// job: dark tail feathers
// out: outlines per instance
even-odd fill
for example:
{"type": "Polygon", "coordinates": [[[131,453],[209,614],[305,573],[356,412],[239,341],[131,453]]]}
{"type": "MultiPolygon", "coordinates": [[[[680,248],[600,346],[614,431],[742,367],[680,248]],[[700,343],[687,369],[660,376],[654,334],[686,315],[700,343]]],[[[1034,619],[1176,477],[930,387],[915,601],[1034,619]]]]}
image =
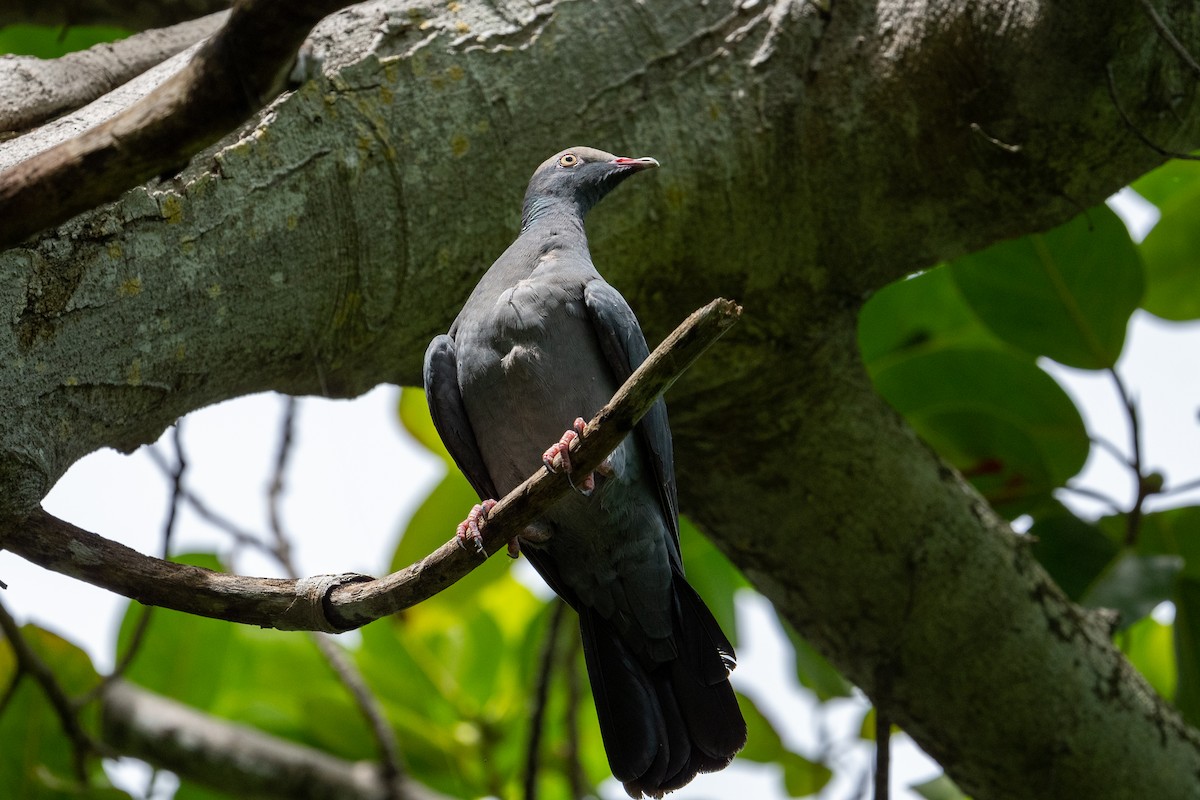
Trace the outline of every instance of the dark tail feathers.
{"type": "Polygon", "coordinates": [[[657,797],[688,784],[698,773],[716,771],[725,767],[746,742],[746,727],[727,676],[734,663],[734,651],[706,606],[682,576],[675,574],[677,659],[652,665],[634,654],[608,623],[590,609],[579,609],[586,664],[596,703],[601,732],[612,772],[632,798],[657,797]]]}

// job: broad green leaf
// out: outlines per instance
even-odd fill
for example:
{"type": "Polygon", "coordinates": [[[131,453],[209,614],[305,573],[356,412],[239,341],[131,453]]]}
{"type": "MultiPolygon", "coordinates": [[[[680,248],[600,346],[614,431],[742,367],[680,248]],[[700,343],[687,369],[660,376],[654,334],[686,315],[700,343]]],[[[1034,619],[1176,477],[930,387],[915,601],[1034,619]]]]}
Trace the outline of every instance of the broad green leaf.
{"type": "MultiPolygon", "coordinates": [[[[36,681],[27,676],[21,682],[0,716],[0,793],[7,800],[56,800],[60,798],[85,796],[76,784],[72,746],[63,730],[57,714],[36,681]]],[[[30,648],[53,670],[56,679],[68,698],[78,697],[96,685],[99,679],[86,653],[66,640],[31,623],[21,627],[21,635],[30,648]]],[[[123,798],[128,796],[110,788],[98,763],[92,763],[89,772],[96,787],[92,794],[99,798],[123,798]]],[[[0,665],[4,665],[4,682],[0,686],[0,694],[8,689],[14,657],[7,641],[0,641],[0,665]]],[[[94,733],[96,728],[96,705],[92,704],[81,713],[80,720],[86,729],[94,733]]]]}
{"type": "Polygon", "coordinates": [[[1200,580],[1190,577],[1178,580],[1174,598],[1176,613],[1173,628],[1175,636],[1175,646],[1177,670],[1177,684],[1174,703],[1188,723],[1193,726],[1200,725],[1200,580]]]}
{"type": "Polygon", "coordinates": [[[783,767],[785,787],[792,797],[801,797],[814,794],[826,785],[833,775],[825,765],[810,760],[787,749],[772,723],[764,716],[752,700],[745,695],[738,693],[737,700],[747,724],[748,734],[746,747],[739,753],[739,758],[760,763],[778,763],[783,767]]]}
{"type": "Polygon", "coordinates": [[[1143,529],[1139,538],[1139,551],[1168,553],[1180,556],[1184,561],[1183,574],[1191,578],[1200,580],[1200,507],[1191,506],[1172,509],[1147,515],[1142,519],[1143,529]]]}
{"type": "Polygon", "coordinates": [[[824,764],[815,762],[789,751],[784,753],[779,760],[784,772],[784,786],[790,797],[807,797],[818,793],[827,785],[832,778],[832,771],[824,764]]]}
{"type": "Polygon", "coordinates": [[[1088,436],[1077,408],[1057,383],[1030,361],[1002,350],[975,348],[950,348],[891,359],[872,374],[877,389],[909,422],[920,435],[971,481],[997,508],[1010,515],[1023,511],[1024,505],[1046,497],[1082,468],[1090,447],[1088,436]]]}
{"type": "Polygon", "coordinates": [[[1119,547],[1097,527],[1080,519],[1059,503],[1054,502],[1047,511],[1038,515],[1029,533],[1035,539],[1032,549],[1034,555],[1055,581],[1073,601],[1078,601],[1118,555],[1119,547]]]}
{"type": "Polygon", "coordinates": [[[403,387],[400,395],[398,411],[403,428],[424,448],[442,458],[449,464],[454,465],[433,424],[424,391],[413,387],[403,387]]]}
{"type": "Polygon", "coordinates": [[[1183,566],[1182,558],[1172,555],[1140,556],[1129,551],[1114,560],[1080,600],[1083,606],[1095,608],[1109,608],[1117,610],[1121,614],[1119,628],[1123,629],[1149,614],[1157,605],[1171,598],[1176,579],[1183,566]]]}
{"type": "Polygon", "coordinates": [[[1161,213],[1161,218],[1141,243],[1139,249],[1145,265],[1147,288],[1141,304],[1145,309],[1165,319],[1180,321],[1200,318],[1200,290],[1196,278],[1200,263],[1200,193],[1200,181],[1193,176],[1200,174],[1196,164],[1181,164],[1179,168],[1189,167],[1191,176],[1172,187],[1173,191],[1156,201],[1161,213]]]}
{"type": "Polygon", "coordinates": [[[913,791],[925,800],[969,800],[968,796],[959,789],[950,778],[943,774],[931,780],[919,784],[915,784],[910,787],[913,791]]]}
{"type": "Polygon", "coordinates": [[[1177,684],[1177,669],[1172,626],[1160,623],[1151,616],[1146,616],[1115,636],[1116,642],[1132,664],[1147,680],[1159,695],[1169,699],[1174,697],[1177,684]]]}
{"type": "Polygon", "coordinates": [[[822,655],[787,622],[780,616],[785,633],[792,645],[796,661],[796,673],[800,684],[812,691],[822,702],[839,697],[850,697],[853,687],[822,655]]]}
{"type": "Polygon", "coordinates": [[[913,351],[926,351],[949,346],[996,347],[1004,346],[982,323],[963,298],[947,267],[939,266],[918,275],[892,283],[874,294],[864,306],[859,316],[858,333],[859,344],[864,360],[873,366],[892,353],[911,355],[913,351]]]}
{"type": "Polygon", "coordinates": [[[1122,221],[1103,204],[1048,232],[1007,241],[951,263],[951,273],[962,295],[981,320],[1001,339],[1031,354],[1047,356],[1069,366],[1097,369],[1113,366],[1121,352],[1130,315],[1138,305],[1143,295],[1143,272],[1140,257],[1122,221]]]}
{"type": "Polygon", "coordinates": [[[1161,208],[1178,193],[1192,190],[1200,180],[1200,165],[1193,161],[1171,160],[1143,176],[1132,184],[1131,188],[1148,201],[1161,208]]]}
{"type": "MultiPolygon", "coordinates": [[[[148,689],[201,710],[210,709],[218,691],[222,675],[228,663],[227,652],[235,628],[230,623],[162,608],[152,609],[149,626],[124,678],[148,689]]],[[[127,652],[135,629],[147,609],[139,604],[131,602],[127,605],[118,636],[117,659],[127,652]]],[[[216,557],[208,554],[192,554],[175,557],[174,561],[217,571],[223,569],[216,557]]]]}
{"type": "Polygon", "coordinates": [[[307,711],[311,703],[337,703],[349,710],[353,705],[351,698],[306,633],[260,629],[244,626],[231,626],[234,634],[227,644],[219,689],[207,710],[216,715],[253,725],[272,734],[313,746],[321,746],[323,739],[322,720],[307,711]]]}
{"type": "Polygon", "coordinates": [[[706,603],[732,644],[737,645],[737,628],[734,597],[737,590],[749,586],[748,582],[718,549],[686,517],[680,517],[681,551],[688,581],[706,603]]]}

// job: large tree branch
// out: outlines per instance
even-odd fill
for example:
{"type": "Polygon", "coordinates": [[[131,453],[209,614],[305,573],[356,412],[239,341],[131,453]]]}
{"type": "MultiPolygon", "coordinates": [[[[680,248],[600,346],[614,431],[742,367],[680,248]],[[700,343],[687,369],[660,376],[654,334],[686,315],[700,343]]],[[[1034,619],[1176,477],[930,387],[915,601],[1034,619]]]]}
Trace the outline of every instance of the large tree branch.
{"type": "MultiPolygon", "coordinates": [[[[978,797],[1173,796],[1200,772],[1196,737],[1154,696],[1108,643],[1102,624],[1065,602],[1017,542],[874,394],[855,349],[855,314],[865,295],[904,274],[1007,236],[1048,228],[1092,204],[1162,160],[1127,131],[1107,89],[1109,68],[1132,123],[1163,148],[1186,151],[1200,144],[1194,77],[1136,3],[1035,2],[833,3],[829,14],[803,3],[658,2],[460,5],[422,10],[369,2],[314,34],[331,73],[275,104],[257,128],[192,165],[178,181],[132,191],[118,203],[0,257],[0,304],[11,322],[0,340],[0,513],[26,514],[74,459],[102,445],[130,448],[155,436],[181,412],[259,389],[352,396],[381,381],[415,383],[425,342],[449,320],[480,273],[508,242],[527,173],[547,154],[576,141],[660,155],[665,167],[653,179],[599,207],[591,220],[595,261],[633,304],[654,339],[685,308],[716,295],[737,296],[747,307],[745,323],[674,389],[672,415],[683,504],[786,616],[978,797]]],[[[1196,41],[1198,10],[1182,0],[1158,8],[1181,42],[1196,41]]]]}
{"type": "Polygon", "coordinates": [[[182,167],[188,158],[233,130],[282,90],[300,45],[316,23],[331,12],[350,4],[348,0],[307,0],[284,5],[268,0],[239,0],[221,30],[206,42],[184,68],[146,97],[108,121],[46,151],[41,152],[0,173],[0,246],[10,246],[47,226],[63,222],[78,213],[118,197],[125,190],[160,173],[182,167]]]}
{"type": "Polygon", "coordinates": [[[7,136],[13,132],[25,130],[65,111],[79,108],[210,35],[223,24],[228,14],[219,13],[166,28],[148,31],[108,44],[99,44],[87,50],[68,54],[58,59],[45,59],[23,56],[0,56],[0,134],[7,136]]]}
{"type": "MultiPolygon", "coordinates": [[[[39,510],[21,521],[0,522],[0,545],[29,561],[154,606],[265,627],[333,632],[347,631],[419,603],[457,581],[482,562],[475,549],[462,547],[454,537],[423,560],[379,580],[353,574],[316,576],[303,579],[256,578],[225,574],[147,556],[39,510]]],[[[742,309],[728,300],[716,300],[689,316],[626,380],[607,405],[600,409],[571,448],[572,467],[577,476],[590,474],[620,444],[658,399],[700,355],[738,319],[742,309]]],[[[541,468],[499,502],[486,517],[481,544],[490,556],[519,534],[552,504],[574,489],[569,475],[541,468]]]]}
{"type": "Polygon", "coordinates": [[[366,762],[351,763],[313,748],[286,741],[254,729],[218,719],[120,680],[106,687],[103,696],[103,733],[105,742],[119,752],[172,771],[196,783],[242,798],[286,798],[290,800],[321,800],[334,797],[349,800],[446,800],[443,796],[404,776],[396,782],[398,794],[389,786],[377,764],[366,762]]]}

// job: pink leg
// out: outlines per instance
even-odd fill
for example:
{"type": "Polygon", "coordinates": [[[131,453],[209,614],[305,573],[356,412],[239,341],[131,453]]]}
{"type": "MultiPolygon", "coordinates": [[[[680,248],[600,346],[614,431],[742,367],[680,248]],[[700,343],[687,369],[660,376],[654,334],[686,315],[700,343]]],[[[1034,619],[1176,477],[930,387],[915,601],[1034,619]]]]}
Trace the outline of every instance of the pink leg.
{"type": "Polygon", "coordinates": [[[481,528],[486,524],[486,515],[496,506],[497,501],[493,499],[488,499],[473,507],[464,521],[457,526],[456,535],[460,546],[468,550],[467,541],[473,543],[475,550],[482,555],[486,555],[482,540],[481,528]]]}
{"type": "MultiPolygon", "coordinates": [[[[569,453],[570,446],[583,432],[586,426],[585,420],[580,417],[575,420],[571,429],[566,431],[558,442],[551,446],[543,455],[543,462],[548,470],[556,473],[562,471],[569,474],[572,470],[569,453]]],[[[586,496],[591,494],[595,487],[594,475],[589,473],[575,489],[586,496]]]]}
{"type": "Polygon", "coordinates": [[[575,420],[572,427],[564,433],[560,440],[545,451],[542,458],[543,462],[549,471],[554,472],[565,471],[569,473],[571,469],[569,452],[570,446],[582,433],[587,423],[580,417],[575,420]]]}

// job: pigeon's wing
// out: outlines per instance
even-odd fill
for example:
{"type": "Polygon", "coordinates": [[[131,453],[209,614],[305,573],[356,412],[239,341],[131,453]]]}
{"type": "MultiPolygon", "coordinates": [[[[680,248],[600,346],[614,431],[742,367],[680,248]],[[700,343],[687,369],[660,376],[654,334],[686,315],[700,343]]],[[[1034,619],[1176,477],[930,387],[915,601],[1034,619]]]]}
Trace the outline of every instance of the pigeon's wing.
{"type": "MultiPolygon", "coordinates": [[[[434,425],[448,451],[481,499],[499,499],[495,485],[483,460],[473,429],[467,416],[458,380],[454,338],[444,333],[433,340],[426,352],[423,377],[427,399],[434,425]]],[[[557,564],[548,552],[525,547],[522,551],[550,586],[574,608],[579,608],[579,603],[573,592],[562,582],[557,564]]]]}
{"type": "Polygon", "coordinates": [[[458,379],[454,339],[443,333],[433,339],[425,354],[423,377],[426,395],[434,426],[450,454],[481,499],[498,499],[496,487],[486,467],[463,401],[458,379]]]}
{"type": "MultiPolygon", "coordinates": [[[[614,288],[601,279],[589,281],[585,289],[584,301],[603,352],[618,383],[623,383],[649,355],[649,350],[639,324],[630,306],[614,288]]],[[[648,456],[666,518],[674,540],[677,559],[679,550],[678,505],[671,438],[665,403],[661,397],[639,423],[637,430],[648,456]]]]}

